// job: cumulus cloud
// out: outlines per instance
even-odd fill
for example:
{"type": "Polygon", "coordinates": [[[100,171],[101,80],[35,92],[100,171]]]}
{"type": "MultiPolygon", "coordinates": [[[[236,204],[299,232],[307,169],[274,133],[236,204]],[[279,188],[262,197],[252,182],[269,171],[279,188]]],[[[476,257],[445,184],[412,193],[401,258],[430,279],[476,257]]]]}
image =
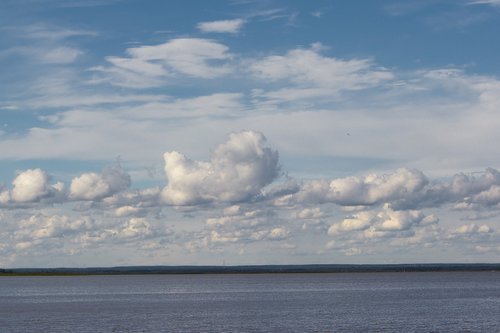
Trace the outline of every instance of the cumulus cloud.
{"type": "Polygon", "coordinates": [[[164,153],[165,171],[169,184],[162,190],[162,197],[167,203],[175,205],[192,205],[212,201],[232,202],[243,201],[260,194],[263,187],[269,184],[279,175],[278,152],[265,146],[266,138],[260,133],[248,131],[231,134],[227,141],[214,149],[208,162],[193,161],[182,154],[175,151],[164,153]]]}
{"type": "Polygon", "coordinates": [[[240,19],[234,19],[232,20],[223,20],[206,22],[202,22],[197,25],[199,30],[205,33],[229,33],[233,34],[238,33],[243,26],[246,20],[240,19]]]}
{"type": "Polygon", "coordinates": [[[93,173],[85,173],[73,179],[71,183],[69,197],[75,200],[96,200],[104,198],[126,189],[130,186],[131,178],[120,166],[111,166],[104,169],[101,174],[93,173]]]}
{"type": "Polygon", "coordinates": [[[143,211],[144,208],[149,208],[158,206],[160,203],[160,197],[161,189],[157,187],[138,190],[126,191],[119,192],[111,196],[102,199],[102,203],[107,207],[116,209],[115,213],[119,216],[123,216],[128,215],[134,212],[138,213],[143,211]]]}
{"type": "Polygon", "coordinates": [[[342,222],[332,225],[328,231],[328,235],[335,235],[346,232],[359,231],[365,231],[364,235],[369,238],[392,235],[390,232],[398,232],[410,230],[415,226],[420,225],[424,226],[438,223],[439,219],[433,215],[426,215],[417,210],[394,210],[386,203],[381,211],[363,211],[346,218],[342,222]]]}
{"type": "Polygon", "coordinates": [[[115,212],[115,216],[119,217],[130,216],[135,216],[142,213],[144,211],[141,208],[132,206],[124,206],[116,208],[115,212]]]}
{"type": "Polygon", "coordinates": [[[458,234],[462,235],[471,234],[485,234],[492,233],[493,229],[487,225],[466,224],[461,226],[457,228],[452,231],[452,234],[458,234]]]}
{"type": "Polygon", "coordinates": [[[319,207],[314,207],[316,208],[305,208],[295,213],[296,218],[301,219],[315,219],[323,217],[324,214],[323,213],[319,207]]]}
{"type": "Polygon", "coordinates": [[[276,197],[273,203],[277,206],[292,206],[298,204],[319,204],[332,203],[340,206],[344,209],[363,210],[363,207],[385,204],[390,204],[394,210],[404,210],[419,209],[427,207],[438,207],[443,205],[452,204],[455,210],[476,210],[486,207],[494,208],[500,206],[500,172],[490,167],[484,171],[470,174],[458,173],[446,180],[439,180],[430,181],[421,171],[402,168],[392,173],[381,175],[373,174],[365,176],[354,176],[329,180],[324,179],[304,181],[295,192],[276,197]]]}
{"type": "Polygon", "coordinates": [[[127,48],[128,57],[118,57],[112,56],[105,58],[111,65],[107,67],[93,67],[94,71],[99,72],[104,75],[93,82],[108,82],[114,85],[132,88],[143,88],[156,87],[166,83],[170,79],[183,75],[198,78],[210,79],[222,76],[231,72],[231,67],[226,63],[232,57],[226,46],[208,39],[190,38],[177,38],[162,44],[127,48]]]}
{"type": "Polygon", "coordinates": [[[306,203],[324,203],[329,202],[344,206],[360,206],[378,204],[398,199],[409,194],[417,192],[423,189],[427,185],[428,181],[424,174],[417,170],[412,170],[401,168],[390,174],[382,175],[373,174],[368,176],[339,178],[330,181],[324,180],[316,180],[305,182],[297,193],[287,195],[280,199],[280,204],[297,202],[306,203]]]}
{"type": "Polygon", "coordinates": [[[37,168],[38,169],[29,169],[19,173],[12,182],[13,188],[9,190],[0,191],[0,204],[15,203],[26,203],[37,202],[43,199],[55,198],[57,196],[62,194],[64,190],[64,185],[60,182],[51,185],[50,182],[51,178],[47,173],[42,170],[37,168]]]}
{"type": "Polygon", "coordinates": [[[31,218],[36,220],[35,224],[36,228],[31,234],[32,239],[62,237],[66,237],[71,234],[93,229],[95,225],[93,220],[87,217],[72,219],[69,217],[64,215],[42,216],[34,215],[31,218]]]}
{"type": "Polygon", "coordinates": [[[64,245],[59,240],[63,239],[67,240],[76,237],[80,234],[92,230],[96,227],[95,221],[89,217],[82,217],[74,218],[64,215],[57,214],[53,215],[47,215],[38,213],[19,221],[19,228],[11,233],[11,237],[13,241],[15,249],[19,251],[24,251],[36,246],[53,247],[56,243],[53,239],[57,239],[57,247],[64,245]]]}
{"type": "Polygon", "coordinates": [[[262,241],[281,241],[289,238],[290,234],[290,230],[284,226],[276,224],[278,220],[273,212],[264,210],[243,210],[238,206],[232,206],[233,207],[224,211],[224,216],[210,218],[206,220],[206,225],[209,230],[206,240],[210,244],[227,243],[248,243],[262,241]]]}
{"type": "Polygon", "coordinates": [[[130,218],[118,234],[119,237],[126,238],[146,237],[151,235],[153,232],[152,228],[149,222],[144,218],[139,218],[133,217],[135,218],[130,218]]]}
{"type": "Polygon", "coordinates": [[[328,233],[330,235],[335,235],[339,233],[344,232],[360,230],[365,230],[372,224],[372,220],[376,217],[375,213],[371,212],[361,212],[354,215],[346,218],[340,223],[334,224],[329,228],[328,233]]]}
{"type": "Polygon", "coordinates": [[[488,168],[483,172],[479,172],[470,174],[460,173],[456,174],[448,181],[434,182],[423,188],[418,192],[410,193],[395,200],[394,207],[401,209],[405,209],[413,207],[434,207],[450,203],[455,204],[455,209],[477,209],[481,207],[497,205],[500,201],[500,193],[497,192],[500,185],[500,173],[496,170],[492,168],[488,168]]]}

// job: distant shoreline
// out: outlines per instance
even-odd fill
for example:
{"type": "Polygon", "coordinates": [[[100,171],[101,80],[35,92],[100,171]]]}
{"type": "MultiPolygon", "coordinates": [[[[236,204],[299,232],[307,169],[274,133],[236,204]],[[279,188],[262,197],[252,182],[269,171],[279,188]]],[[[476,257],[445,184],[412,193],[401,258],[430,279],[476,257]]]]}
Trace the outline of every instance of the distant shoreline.
{"type": "Polygon", "coordinates": [[[352,265],[330,264],[294,265],[253,265],[231,266],[129,266],[107,267],[69,268],[24,268],[0,269],[0,276],[51,276],[94,275],[121,275],[144,274],[253,274],[286,273],[353,273],[388,272],[426,272],[493,271],[500,271],[500,263],[455,264],[446,264],[438,263],[436,264],[372,264],[352,265]]]}

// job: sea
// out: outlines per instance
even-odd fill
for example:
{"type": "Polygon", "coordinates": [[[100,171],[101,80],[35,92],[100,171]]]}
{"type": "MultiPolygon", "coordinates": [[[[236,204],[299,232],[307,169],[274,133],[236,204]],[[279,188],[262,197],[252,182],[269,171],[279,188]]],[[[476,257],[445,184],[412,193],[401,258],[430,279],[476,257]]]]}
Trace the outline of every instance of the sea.
{"type": "Polygon", "coordinates": [[[222,274],[47,276],[0,276],[0,332],[389,332],[500,332],[500,272],[388,272],[381,273],[222,274]]]}

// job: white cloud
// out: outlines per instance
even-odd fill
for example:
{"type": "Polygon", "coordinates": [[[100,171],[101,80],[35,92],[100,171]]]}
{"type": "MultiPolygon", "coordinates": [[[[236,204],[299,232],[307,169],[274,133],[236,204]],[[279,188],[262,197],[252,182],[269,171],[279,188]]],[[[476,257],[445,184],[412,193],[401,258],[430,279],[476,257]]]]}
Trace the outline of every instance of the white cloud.
{"type": "Polygon", "coordinates": [[[245,23],[245,20],[241,19],[234,19],[232,20],[223,20],[206,22],[202,22],[197,25],[199,30],[205,33],[229,33],[233,34],[238,33],[245,23]]]}
{"type": "Polygon", "coordinates": [[[312,203],[321,203],[330,202],[345,206],[372,205],[398,199],[407,195],[420,191],[429,182],[423,173],[417,170],[412,170],[401,168],[393,173],[384,175],[378,175],[374,174],[362,177],[351,177],[336,179],[330,181],[324,180],[313,180],[304,183],[298,192],[284,197],[281,201],[312,203]]]}
{"type": "Polygon", "coordinates": [[[319,207],[314,207],[316,208],[305,208],[302,210],[295,213],[295,217],[299,219],[315,219],[323,217],[324,214],[323,213],[319,207]]]}
{"type": "Polygon", "coordinates": [[[175,151],[164,153],[165,171],[169,184],[163,189],[162,196],[167,203],[178,205],[190,205],[214,201],[224,201],[233,202],[245,200],[260,194],[263,187],[273,181],[279,175],[278,152],[264,146],[266,139],[262,134],[250,131],[231,134],[227,142],[220,145],[214,149],[209,162],[200,162],[191,160],[182,154],[175,151]]]}
{"type": "Polygon", "coordinates": [[[481,226],[474,224],[469,224],[467,225],[463,225],[459,227],[452,231],[453,234],[460,234],[464,235],[469,234],[485,234],[492,233],[493,229],[487,225],[479,225],[481,226]]]}
{"type": "Polygon", "coordinates": [[[69,197],[75,200],[94,200],[101,199],[123,190],[127,189],[130,185],[131,180],[129,175],[119,166],[111,166],[106,168],[105,168],[101,174],[91,173],[85,173],[73,179],[71,183],[69,197]]]}
{"type": "MultiPolygon", "coordinates": [[[[63,191],[63,184],[59,183],[52,185],[49,184],[50,180],[50,176],[40,169],[29,169],[18,174],[12,182],[13,187],[10,193],[10,200],[19,203],[36,202],[44,198],[50,197],[63,191]]],[[[8,197],[4,192],[2,202],[8,197]]]]}
{"type": "Polygon", "coordinates": [[[141,209],[137,207],[131,206],[122,206],[115,209],[115,216],[120,217],[129,216],[133,216],[141,213],[141,209]]]}
{"type": "Polygon", "coordinates": [[[447,181],[431,181],[420,171],[401,168],[392,173],[381,175],[374,174],[366,176],[354,176],[330,180],[321,179],[304,181],[294,193],[286,193],[275,199],[274,204],[278,206],[291,206],[297,204],[319,204],[332,203],[350,209],[360,210],[367,206],[372,206],[389,203],[395,210],[404,210],[427,207],[438,207],[452,203],[455,210],[477,210],[486,207],[497,207],[500,203],[500,174],[497,170],[489,168],[484,171],[471,174],[460,173],[453,176],[447,181]]]}
{"type": "Polygon", "coordinates": [[[500,0],[471,0],[473,1],[469,1],[468,4],[473,5],[483,5],[500,6],[500,0]]]}
{"type": "MultiPolygon", "coordinates": [[[[90,37],[94,37],[98,35],[97,31],[85,30],[78,30],[69,28],[65,28],[57,26],[46,24],[32,24],[22,28],[22,33],[18,34],[22,37],[37,40],[49,40],[56,41],[76,37],[81,37],[85,36],[90,37]]],[[[17,30],[17,28],[13,27],[11,28],[17,30]]]]}
{"type": "Polygon", "coordinates": [[[375,86],[394,77],[394,74],[387,70],[375,68],[371,60],[365,59],[355,59],[345,60],[324,56],[319,53],[323,47],[316,42],[311,49],[293,49],[286,54],[266,57],[253,62],[249,69],[255,77],[272,82],[276,81],[285,80],[297,85],[301,89],[293,89],[287,88],[269,93],[264,93],[263,96],[275,98],[279,96],[283,99],[296,98],[296,93],[301,90],[305,90],[302,97],[314,97],[331,94],[335,94],[343,90],[357,90],[375,86]]]}
{"type": "Polygon", "coordinates": [[[77,219],[72,219],[67,216],[62,215],[44,216],[44,217],[36,215],[32,217],[36,219],[36,228],[31,234],[32,239],[48,238],[69,236],[72,233],[76,233],[95,228],[94,227],[94,220],[84,217],[77,219]]]}
{"type": "Polygon", "coordinates": [[[145,237],[150,236],[153,232],[150,223],[144,218],[132,218],[128,220],[128,221],[121,231],[120,229],[119,237],[128,238],[145,237]]]}
{"type": "Polygon", "coordinates": [[[276,224],[280,222],[272,212],[263,210],[243,210],[239,207],[236,212],[236,206],[232,206],[233,208],[228,210],[224,210],[224,216],[209,218],[206,221],[206,225],[209,230],[205,240],[210,244],[227,243],[248,243],[264,241],[280,241],[288,239],[291,233],[289,229],[284,226],[276,224]]]}
{"type": "Polygon", "coordinates": [[[398,231],[407,230],[411,228],[414,224],[418,224],[424,219],[424,215],[422,212],[414,210],[402,211],[395,211],[389,208],[390,207],[385,207],[384,211],[376,216],[381,221],[376,229],[383,231],[398,231]]]}
{"type": "Polygon", "coordinates": [[[372,223],[372,220],[376,217],[375,213],[371,212],[361,212],[350,217],[345,218],[342,222],[338,224],[334,224],[329,228],[328,233],[330,235],[335,235],[339,233],[344,232],[363,230],[367,229],[372,223]]]}
{"type": "Polygon", "coordinates": [[[162,44],[129,48],[127,50],[129,57],[125,58],[117,57],[107,57],[106,60],[112,65],[107,67],[95,67],[91,69],[104,75],[93,80],[95,83],[108,82],[114,85],[132,88],[143,88],[156,87],[168,83],[168,80],[182,75],[196,78],[211,79],[231,73],[232,69],[227,62],[232,57],[226,46],[208,39],[190,38],[177,38],[162,44]]]}
{"type": "Polygon", "coordinates": [[[426,215],[420,211],[416,210],[394,210],[386,203],[381,211],[366,211],[360,212],[344,219],[340,223],[332,224],[327,233],[332,236],[347,232],[363,231],[364,237],[368,238],[391,237],[400,237],[402,232],[408,231],[418,226],[427,226],[439,223],[439,219],[433,215],[426,215]]]}

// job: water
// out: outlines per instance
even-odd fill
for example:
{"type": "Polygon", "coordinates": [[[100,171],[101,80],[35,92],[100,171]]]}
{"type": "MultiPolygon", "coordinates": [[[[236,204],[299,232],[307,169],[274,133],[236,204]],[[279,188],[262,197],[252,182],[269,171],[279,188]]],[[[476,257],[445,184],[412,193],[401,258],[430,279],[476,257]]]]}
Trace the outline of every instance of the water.
{"type": "Polygon", "coordinates": [[[500,272],[439,272],[435,273],[387,273],[212,275],[143,275],[52,277],[0,277],[0,332],[272,332],[500,332],[500,272]]]}

